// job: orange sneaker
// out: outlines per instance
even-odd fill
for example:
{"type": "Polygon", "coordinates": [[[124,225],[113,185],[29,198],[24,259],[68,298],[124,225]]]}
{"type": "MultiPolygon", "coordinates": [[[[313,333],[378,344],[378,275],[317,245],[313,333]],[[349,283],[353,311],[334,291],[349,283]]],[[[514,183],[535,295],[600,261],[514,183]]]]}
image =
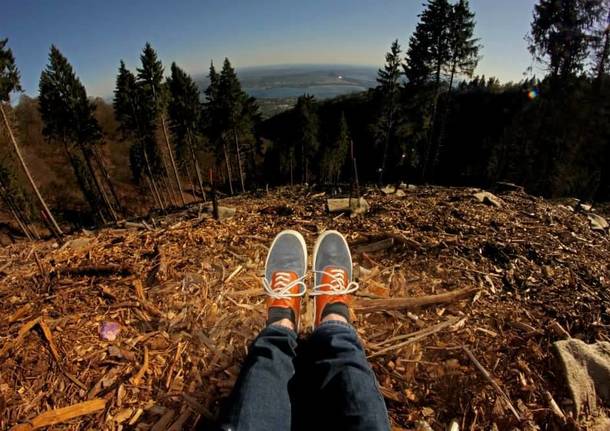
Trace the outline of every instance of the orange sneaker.
{"type": "Polygon", "coordinates": [[[263,281],[264,289],[269,297],[267,303],[268,318],[267,325],[286,318],[291,319],[297,332],[301,307],[301,300],[306,291],[305,279],[307,270],[307,251],[305,241],[300,233],[290,230],[285,230],[278,234],[273,241],[267,256],[265,266],[265,275],[263,281]]]}
{"type": "Polygon", "coordinates": [[[341,315],[349,322],[349,305],[351,301],[351,294],[359,288],[358,283],[352,281],[352,259],[348,244],[343,235],[336,231],[325,231],[317,240],[314,249],[313,259],[314,287],[310,293],[314,298],[314,328],[320,325],[323,318],[328,314],[333,313],[341,315]]]}

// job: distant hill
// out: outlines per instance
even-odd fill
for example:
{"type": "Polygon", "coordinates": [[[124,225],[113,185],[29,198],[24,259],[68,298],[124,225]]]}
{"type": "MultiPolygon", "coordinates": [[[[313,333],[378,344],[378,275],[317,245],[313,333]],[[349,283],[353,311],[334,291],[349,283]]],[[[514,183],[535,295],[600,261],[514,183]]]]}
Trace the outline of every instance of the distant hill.
{"type": "MultiPolygon", "coordinates": [[[[268,117],[294,106],[297,97],[306,93],[314,96],[320,100],[368,90],[376,85],[377,68],[370,66],[338,65],[278,65],[274,66],[263,66],[243,68],[236,70],[243,87],[250,95],[259,99],[259,105],[264,116],[268,117]]],[[[201,75],[195,78],[202,91],[208,84],[207,76],[201,75]]]]}

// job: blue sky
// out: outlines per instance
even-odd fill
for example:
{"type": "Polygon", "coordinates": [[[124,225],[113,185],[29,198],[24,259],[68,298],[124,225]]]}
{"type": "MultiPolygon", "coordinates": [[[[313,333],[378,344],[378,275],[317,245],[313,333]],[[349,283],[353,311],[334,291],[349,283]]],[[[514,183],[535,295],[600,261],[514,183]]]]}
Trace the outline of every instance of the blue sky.
{"type": "MultiPolygon", "coordinates": [[[[109,96],[112,92],[116,72],[120,59],[124,59],[130,68],[135,68],[139,60],[139,54],[146,41],[150,41],[167,67],[174,60],[192,74],[205,72],[212,58],[219,64],[226,55],[238,67],[262,65],[312,63],[381,65],[392,40],[398,38],[405,49],[422,7],[420,0],[197,0],[176,0],[172,2],[157,0],[54,0],[3,0],[3,13],[0,17],[0,38],[8,37],[22,75],[22,82],[27,94],[36,95],[40,73],[46,64],[49,46],[53,43],[66,55],[92,96],[109,96]]],[[[477,15],[477,34],[484,46],[478,73],[497,76],[503,81],[520,80],[532,62],[523,37],[528,32],[535,0],[470,0],[471,6],[477,15]]]]}

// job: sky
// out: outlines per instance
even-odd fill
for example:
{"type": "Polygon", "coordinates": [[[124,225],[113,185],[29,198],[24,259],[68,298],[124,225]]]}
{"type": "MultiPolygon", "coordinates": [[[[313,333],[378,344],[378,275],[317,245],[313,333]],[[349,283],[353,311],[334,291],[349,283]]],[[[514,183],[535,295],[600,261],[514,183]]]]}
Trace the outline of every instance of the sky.
{"type": "MultiPolygon", "coordinates": [[[[47,63],[50,44],[55,44],[71,63],[91,96],[111,96],[119,62],[122,58],[130,69],[137,67],[141,50],[146,42],[150,41],[168,70],[172,60],[192,74],[206,73],[212,59],[219,65],[226,56],[237,67],[283,64],[348,64],[381,66],[392,41],[398,38],[404,50],[417,23],[423,0],[175,0],[171,2],[163,0],[3,0],[3,12],[0,16],[0,38],[8,38],[22,76],[22,84],[26,94],[37,96],[40,73],[47,63]]],[[[476,14],[476,33],[483,47],[477,73],[497,77],[502,81],[519,81],[532,62],[524,38],[528,32],[535,0],[470,0],[471,7],[476,14]]]]}

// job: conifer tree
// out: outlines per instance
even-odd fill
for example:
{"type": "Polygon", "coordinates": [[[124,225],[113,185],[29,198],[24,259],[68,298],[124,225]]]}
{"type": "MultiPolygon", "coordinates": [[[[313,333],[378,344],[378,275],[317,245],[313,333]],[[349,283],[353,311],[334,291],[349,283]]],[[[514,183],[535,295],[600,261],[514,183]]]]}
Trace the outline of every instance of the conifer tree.
{"type": "Polygon", "coordinates": [[[204,104],[205,110],[204,111],[205,122],[203,128],[216,150],[216,154],[224,158],[227,175],[227,180],[229,184],[230,193],[234,195],[231,165],[227,147],[224,137],[224,125],[221,93],[220,84],[220,76],[217,72],[212,61],[210,66],[208,78],[210,82],[205,92],[206,99],[204,104]]]}
{"type": "Polygon", "coordinates": [[[396,126],[397,113],[399,106],[401,71],[401,49],[397,39],[392,44],[390,50],[386,55],[386,62],[383,69],[379,69],[377,79],[378,85],[377,90],[380,95],[381,103],[381,111],[375,127],[377,141],[381,143],[382,147],[380,166],[378,169],[379,175],[379,183],[383,182],[384,173],[385,173],[388,155],[396,126]]]}
{"type": "Polygon", "coordinates": [[[220,114],[223,124],[223,130],[232,135],[234,142],[237,160],[238,170],[242,192],[245,192],[245,184],[238,131],[240,123],[243,118],[243,110],[246,97],[241,88],[241,85],[233,68],[228,58],[225,58],[219,79],[220,110],[220,114]]]}
{"type": "Polygon", "coordinates": [[[48,207],[39,190],[26,164],[16,140],[7,116],[4,105],[10,103],[10,93],[17,91],[21,91],[20,80],[20,75],[15,63],[14,57],[11,49],[7,47],[8,39],[0,39],[0,112],[2,116],[4,124],[16,155],[25,174],[50,225],[51,230],[56,236],[61,236],[63,233],[48,207]]]}
{"type": "Polygon", "coordinates": [[[536,60],[546,64],[552,78],[562,80],[576,76],[584,71],[588,67],[587,61],[591,55],[595,40],[599,37],[595,31],[600,21],[605,20],[608,12],[604,7],[604,0],[539,0],[534,9],[534,13],[529,40],[529,50],[536,60]]]}
{"type": "Polygon", "coordinates": [[[480,47],[477,40],[474,36],[475,23],[474,19],[475,15],[470,9],[468,0],[459,0],[456,4],[452,6],[449,18],[449,45],[450,59],[448,67],[449,78],[449,91],[452,90],[455,75],[458,74],[471,77],[478,63],[480,47]]]}
{"type": "Polygon", "coordinates": [[[196,153],[200,141],[198,133],[199,127],[202,120],[201,105],[199,98],[199,91],[193,79],[174,63],[171,64],[171,76],[168,80],[168,86],[170,94],[170,99],[168,107],[169,120],[173,137],[176,144],[176,151],[178,160],[183,164],[188,166],[190,160],[197,177],[198,183],[202,197],[205,199],[205,194],[202,177],[196,153]]]}
{"type": "Polygon", "coordinates": [[[154,200],[161,209],[165,209],[157,184],[157,179],[154,172],[158,170],[159,163],[155,163],[153,168],[153,162],[158,161],[158,153],[154,133],[151,132],[149,123],[151,117],[144,102],[141,88],[137,83],[136,77],[126,68],[125,63],[121,60],[115,88],[113,104],[114,112],[123,136],[132,138],[134,142],[131,146],[129,152],[130,166],[134,180],[139,183],[142,173],[145,169],[145,177],[154,200]]]}
{"type": "MultiPolygon", "coordinates": [[[[184,197],[182,191],[182,187],[175,162],[166,127],[165,118],[165,112],[166,92],[163,83],[163,66],[155,51],[149,43],[146,44],[140,57],[142,67],[137,69],[138,73],[138,84],[142,89],[142,101],[147,107],[146,111],[147,117],[146,125],[150,129],[150,133],[155,133],[156,129],[156,123],[160,120],[166,148],[171,164],[174,179],[176,183],[181,202],[185,205],[184,197]]],[[[161,155],[161,160],[164,166],[165,173],[169,178],[169,170],[166,165],[163,157],[161,155]]],[[[176,198],[176,193],[170,180],[170,190],[175,200],[176,198]]]]}
{"type": "Polygon", "coordinates": [[[315,100],[313,95],[303,95],[298,98],[295,110],[297,117],[297,126],[295,130],[296,134],[294,137],[294,141],[300,150],[301,168],[301,180],[303,184],[309,183],[309,166],[313,158],[317,154],[319,147],[319,121],[315,106],[315,100]]]}
{"type": "Polygon", "coordinates": [[[52,141],[61,143],[72,166],[81,190],[89,203],[93,211],[98,213],[102,221],[105,221],[104,209],[113,219],[118,220],[116,214],[108,195],[99,180],[92,161],[93,153],[93,146],[98,144],[101,138],[101,130],[94,116],[95,107],[93,103],[88,100],[85,88],[75,74],[71,65],[55,46],[51,46],[49,57],[49,63],[41,75],[39,86],[40,93],[39,102],[39,109],[44,123],[43,134],[52,141]],[[78,155],[75,150],[81,154],[84,161],[84,166],[78,155]]]}
{"type": "Polygon", "coordinates": [[[335,138],[331,145],[327,146],[323,155],[321,164],[322,170],[322,175],[326,180],[336,184],[340,179],[343,167],[347,158],[348,151],[350,143],[349,129],[346,120],[345,115],[342,111],[335,138]]]}

